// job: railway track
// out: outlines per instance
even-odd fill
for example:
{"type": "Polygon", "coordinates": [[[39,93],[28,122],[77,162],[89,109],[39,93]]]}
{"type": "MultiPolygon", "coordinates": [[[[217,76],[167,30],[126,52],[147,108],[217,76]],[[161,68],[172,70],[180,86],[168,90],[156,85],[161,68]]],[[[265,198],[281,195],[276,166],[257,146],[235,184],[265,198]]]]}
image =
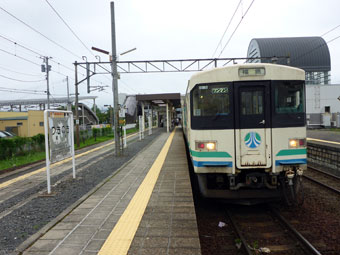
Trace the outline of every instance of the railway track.
{"type": "Polygon", "coordinates": [[[330,174],[319,169],[314,168],[312,167],[308,167],[308,170],[304,173],[303,177],[308,180],[321,186],[331,191],[340,195],[340,177],[330,174]]]}
{"type": "Polygon", "coordinates": [[[316,254],[320,255],[321,253],[289,223],[284,218],[279,212],[269,207],[257,207],[255,208],[245,208],[231,209],[227,211],[227,215],[233,226],[238,236],[236,243],[241,243],[246,253],[250,255],[257,254],[316,254]]]}

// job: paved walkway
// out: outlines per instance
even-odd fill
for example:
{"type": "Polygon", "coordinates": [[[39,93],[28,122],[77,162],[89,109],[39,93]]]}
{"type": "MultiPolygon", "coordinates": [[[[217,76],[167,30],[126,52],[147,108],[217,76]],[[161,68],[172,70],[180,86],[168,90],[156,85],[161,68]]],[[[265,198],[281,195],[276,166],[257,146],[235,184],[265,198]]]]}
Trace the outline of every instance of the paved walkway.
{"type": "Polygon", "coordinates": [[[146,149],[140,153],[131,161],[121,168],[117,173],[104,183],[94,192],[83,199],[84,201],[52,228],[43,235],[28,249],[23,253],[36,255],[49,254],[116,254],[167,254],[200,254],[200,246],[193,201],[182,133],[179,129],[174,135],[173,141],[169,141],[167,133],[161,135],[146,149]],[[167,140],[170,148],[166,149],[164,144],[167,140]],[[145,205],[140,205],[142,200],[145,200],[145,205]],[[138,215],[132,217],[127,215],[138,215]],[[138,204],[137,208],[134,204],[138,204]]]}

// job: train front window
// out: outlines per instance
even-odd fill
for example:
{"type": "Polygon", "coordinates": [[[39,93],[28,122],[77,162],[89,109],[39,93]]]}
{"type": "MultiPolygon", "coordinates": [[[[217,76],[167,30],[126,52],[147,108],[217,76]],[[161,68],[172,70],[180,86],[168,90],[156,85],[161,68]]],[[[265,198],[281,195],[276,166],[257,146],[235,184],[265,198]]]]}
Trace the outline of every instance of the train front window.
{"type": "Polygon", "coordinates": [[[193,117],[209,117],[221,115],[228,115],[230,111],[229,85],[225,84],[215,84],[211,85],[197,85],[192,92],[193,108],[193,117]]]}
{"type": "Polygon", "coordinates": [[[279,114],[290,113],[302,113],[305,111],[304,106],[304,87],[302,83],[296,84],[298,83],[293,83],[286,81],[288,82],[283,82],[275,86],[275,112],[279,114]]]}
{"type": "Polygon", "coordinates": [[[230,129],[234,128],[233,117],[234,116],[232,111],[233,105],[233,90],[232,83],[213,83],[209,84],[197,84],[193,89],[190,94],[191,100],[190,109],[191,107],[190,115],[191,113],[191,128],[200,130],[209,129],[230,129]]]}
{"type": "Polygon", "coordinates": [[[263,114],[263,92],[261,91],[244,91],[246,92],[241,92],[241,114],[244,115],[256,115],[263,114]]]}

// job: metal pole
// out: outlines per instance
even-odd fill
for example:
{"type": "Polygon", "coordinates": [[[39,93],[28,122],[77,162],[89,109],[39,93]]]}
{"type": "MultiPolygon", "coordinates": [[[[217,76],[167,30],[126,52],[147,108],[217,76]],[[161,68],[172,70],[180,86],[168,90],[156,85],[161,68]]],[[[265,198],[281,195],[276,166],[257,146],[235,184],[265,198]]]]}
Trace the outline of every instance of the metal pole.
{"type": "Polygon", "coordinates": [[[169,133],[169,103],[167,103],[166,106],[166,111],[167,125],[167,133],[169,133]]]}
{"type": "Polygon", "coordinates": [[[49,145],[48,138],[49,140],[48,131],[48,116],[46,115],[50,114],[45,109],[44,114],[44,121],[45,139],[45,146],[46,160],[46,164],[47,182],[47,193],[49,194],[51,193],[51,189],[50,172],[50,166],[49,149],[49,145]]]}
{"type": "Polygon", "coordinates": [[[114,2],[110,2],[111,12],[111,23],[112,45],[112,74],[113,78],[112,83],[113,96],[114,112],[114,127],[115,149],[115,155],[118,156],[120,155],[120,140],[118,136],[118,122],[119,118],[118,99],[118,90],[117,69],[117,64],[116,59],[117,61],[116,50],[116,40],[115,25],[114,6],[114,2]]]}
{"type": "Polygon", "coordinates": [[[80,145],[79,136],[79,120],[78,103],[78,83],[77,66],[77,62],[75,62],[75,98],[75,104],[76,122],[76,139],[77,147],[78,149],[80,145]]]}
{"type": "Polygon", "coordinates": [[[46,57],[45,56],[46,68],[46,72],[47,88],[47,103],[48,107],[46,108],[50,109],[50,99],[49,84],[49,70],[48,59],[50,58],[46,57]]]}
{"type": "Polygon", "coordinates": [[[142,140],[142,116],[139,115],[139,140],[142,140]]]}
{"type": "Polygon", "coordinates": [[[123,148],[127,148],[127,142],[126,131],[126,127],[125,124],[123,128],[124,134],[124,141],[123,148]]]}
{"type": "Polygon", "coordinates": [[[142,102],[142,138],[144,139],[145,124],[145,115],[144,106],[144,102],[142,102]]]}
{"type": "Polygon", "coordinates": [[[69,96],[69,81],[68,76],[66,76],[67,88],[67,111],[71,111],[72,110],[71,107],[69,96]]]}
{"type": "Polygon", "coordinates": [[[73,113],[72,111],[68,114],[70,114],[70,121],[71,137],[71,148],[72,158],[73,174],[73,179],[77,178],[76,177],[75,164],[75,159],[74,142],[74,128],[73,117],[73,113]]]}

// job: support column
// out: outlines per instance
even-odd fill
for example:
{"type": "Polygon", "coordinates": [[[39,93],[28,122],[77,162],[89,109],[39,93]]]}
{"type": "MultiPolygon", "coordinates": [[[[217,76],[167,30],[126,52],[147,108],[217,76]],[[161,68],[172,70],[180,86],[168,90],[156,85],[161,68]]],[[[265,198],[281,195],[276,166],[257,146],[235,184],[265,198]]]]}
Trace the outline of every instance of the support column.
{"type": "Polygon", "coordinates": [[[144,138],[145,124],[145,115],[144,106],[144,102],[140,103],[142,104],[142,138],[144,138]]]}
{"type": "Polygon", "coordinates": [[[169,133],[169,105],[167,102],[166,106],[166,110],[167,124],[167,133],[169,133]]]}

